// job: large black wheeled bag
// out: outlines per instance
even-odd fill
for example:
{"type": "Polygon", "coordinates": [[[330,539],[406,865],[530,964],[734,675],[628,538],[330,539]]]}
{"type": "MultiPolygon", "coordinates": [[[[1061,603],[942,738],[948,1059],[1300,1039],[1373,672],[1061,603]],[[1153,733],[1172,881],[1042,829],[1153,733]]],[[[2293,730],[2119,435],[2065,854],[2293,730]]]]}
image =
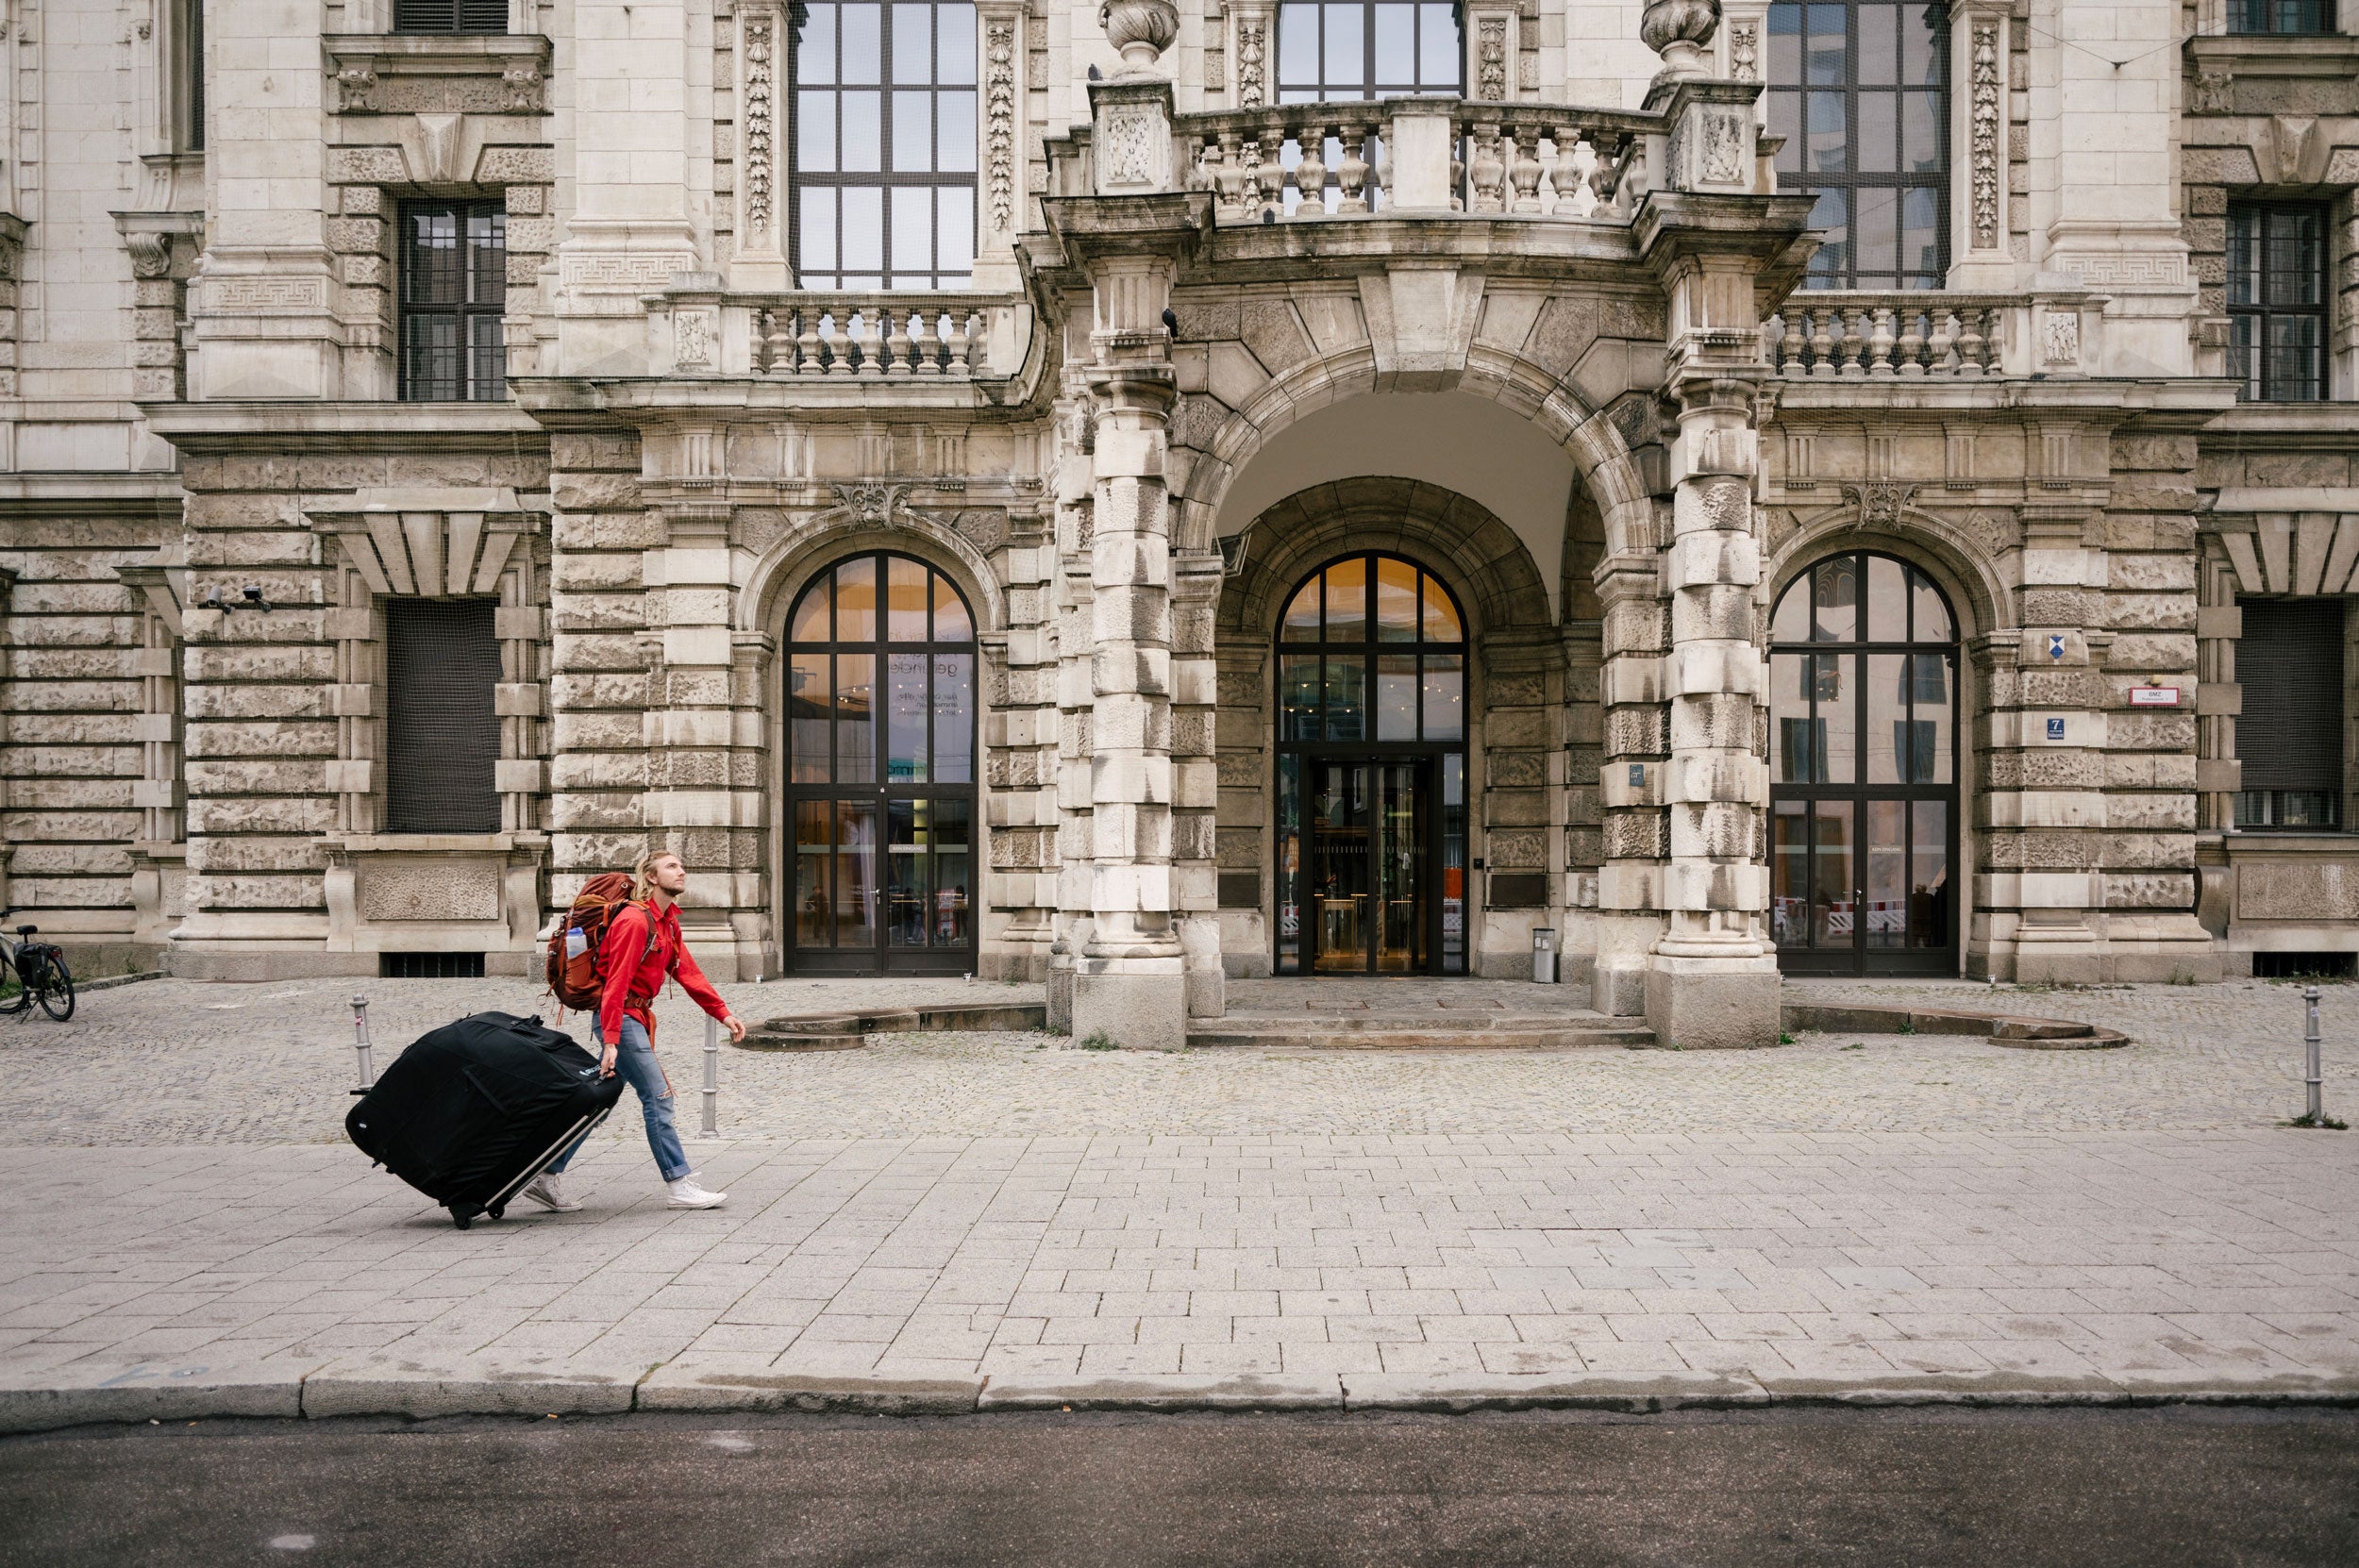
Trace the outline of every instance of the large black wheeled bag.
{"type": "Polygon", "coordinates": [[[567,1035],[528,1018],[488,1012],[464,1018],[427,1033],[404,1050],[350,1110],[346,1132],[359,1149],[447,1209],[460,1229],[484,1212],[497,1219],[519,1191],[613,1109],[624,1088],[621,1076],[600,1078],[597,1059],[567,1035]]]}

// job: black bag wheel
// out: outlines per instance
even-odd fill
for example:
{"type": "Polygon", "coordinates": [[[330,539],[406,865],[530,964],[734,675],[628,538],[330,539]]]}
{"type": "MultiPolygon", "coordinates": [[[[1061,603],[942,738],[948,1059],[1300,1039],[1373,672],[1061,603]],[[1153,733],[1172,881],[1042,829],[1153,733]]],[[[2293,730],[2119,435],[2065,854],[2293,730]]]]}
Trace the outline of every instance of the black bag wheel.
{"type": "Polygon", "coordinates": [[[449,1210],[454,1226],[463,1231],[471,1227],[472,1216],[454,1205],[449,1210]]]}

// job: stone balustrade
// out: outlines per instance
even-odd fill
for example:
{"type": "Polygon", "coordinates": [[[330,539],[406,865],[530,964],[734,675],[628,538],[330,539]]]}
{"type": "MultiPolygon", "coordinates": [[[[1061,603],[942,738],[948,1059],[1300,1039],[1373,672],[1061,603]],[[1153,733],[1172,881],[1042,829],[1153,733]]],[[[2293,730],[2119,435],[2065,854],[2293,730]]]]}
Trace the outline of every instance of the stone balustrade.
{"type": "Polygon", "coordinates": [[[2019,337],[2031,305],[2020,297],[1932,292],[1795,292],[1763,328],[1764,357],[1783,378],[1994,377],[2008,375],[2004,354],[2012,332],[2019,337]]]}
{"type": "Polygon", "coordinates": [[[746,293],[691,286],[647,298],[656,365],[661,374],[813,381],[973,381],[1009,377],[1020,368],[1029,344],[1029,314],[1020,296],[988,292],[855,291],[746,293]]]}
{"type": "Polygon", "coordinates": [[[1641,136],[1661,125],[1642,115],[1560,106],[1419,97],[1360,103],[1299,103],[1175,117],[1176,158],[1194,187],[1215,194],[1217,222],[1230,225],[1334,219],[1396,210],[1626,223],[1642,186],[1641,136]]]}

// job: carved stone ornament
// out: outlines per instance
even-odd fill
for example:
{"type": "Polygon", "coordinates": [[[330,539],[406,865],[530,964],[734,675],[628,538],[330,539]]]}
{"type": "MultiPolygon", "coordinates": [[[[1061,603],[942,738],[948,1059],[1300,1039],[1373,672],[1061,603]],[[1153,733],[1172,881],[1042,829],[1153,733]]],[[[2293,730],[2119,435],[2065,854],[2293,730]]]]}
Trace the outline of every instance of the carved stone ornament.
{"type": "Polygon", "coordinates": [[[1502,101],[1506,98],[1507,17],[1500,15],[1486,15],[1479,18],[1478,63],[1479,68],[1477,98],[1489,101],[1502,101]]]}
{"type": "Polygon", "coordinates": [[[744,19],[742,39],[744,51],[744,177],[748,242],[764,248],[775,220],[775,129],[774,17],[759,10],[744,19]]]}
{"type": "Polygon", "coordinates": [[[1260,16],[1240,16],[1236,25],[1237,75],[1239,105],[1245,108],[1263,107],[1265,99],[1266,18],[1260,16]]]}
{"type": "Polygon", "coordinates": [[[1648,0],[1641,18],[1640,32],[1642,41],[1665,59],[1665,75],[1673,79],[1696,79],[1709,76],[1712,71],[1703,52],[1716,33],[1721,14],[1718,0],[1648,0]]]}
{"type": "Polygon", "coordinates": [[[2081,356],[2080,323],[2078,313],[2052,311],[2046,314],[2044,324],[2044,360],[2049,365],[2078,365],[2081,356]]]}
{"type": "Polygon", "coordinates": [[[1151,71],[1160,57],[1178,37],[1180,13],[1170,0],[1106,0],[1099,12],[1100,22],[1109,41],[1121,54],[1127,70],[1142,73],[1151,71]]]}
{"type": "Polygon", "coordinates": [[[1844,497],[1857,508],[1859,528],[1881,531],[1894,531],[1899,526],[1903,513],[1912,508],[1919,487],[1888,480],[1880,480],[1862,485],[1847,484],[1842,487],[1844,497]]]}
{"type": "Polygon", "coordinates": [[[1735,80],[1760,80],[1758,22],[1748,21],[1731,23],[1730,42],[1731,75],[1735,80]]]}
{"type": "Polygon", "coordinates": [[[1970,158],[1974,249],[1999,248],[1999,75],[1998,58],[1998,28],[1995,19],[1977,19],[1972,31],[1972,96],[1970,158]]]}
{"type": "Polygon", "coordinates": [[[865,525],[881,526],[890,524],[911,487],[905,484],[887,484],[877,480],[850,484],[839,483],[833,486],[839,500],[839,509],[848,521],[865,525]]]}
{"type": "Polygon", "coordinates": [[[365,64],[345,64],[338,70],[336,77],[341,113],[373,112],[373,95],[378,84],[377,75],[365,64]]]}
{"type": "Polygon", "coordinates": [[[674,318],[676,363],[682,368],[708,368],[711,365],[712,322],[709,315],[696,311],[677,313],[674,318]]]}
{"type": "Polygon", "coordinates": [[[1739,183],[1746,179],[1750,117],[1734,112],[1708,112],[1702,119],[1702,146],[1700,176],[1705,183],[1717,184],[1739,183]]]}
{"type": "Polygon", "coordinates": [[[529,60],[515,60],[507,64],[501,73],[507,110],[516,113],[539,113],[543,107],[544,79],[537,62],[529,60]]]}
{"type": "Polygon", "coordinates": [[[1015,51],[1015,21],[995,17],[985,22],[986,209],[992,232],[1007,234],[1013,229],[1015,51]]]}
{"type": "Polygon", "coordinates": [[[2199,70],[2188,97],[2188,113],[2207,115],[2233,113],[2233,71],[2227,64],[2204,65],[2199,70]]]}
{"type": "Polygon", "coordinates": [[[1110,187],[1146,186],[1157,183],[1153,143],[1163,124],[1160,117],[1133,112],[1110,114],[1104,124],[1104,184],[1110,187]]]}

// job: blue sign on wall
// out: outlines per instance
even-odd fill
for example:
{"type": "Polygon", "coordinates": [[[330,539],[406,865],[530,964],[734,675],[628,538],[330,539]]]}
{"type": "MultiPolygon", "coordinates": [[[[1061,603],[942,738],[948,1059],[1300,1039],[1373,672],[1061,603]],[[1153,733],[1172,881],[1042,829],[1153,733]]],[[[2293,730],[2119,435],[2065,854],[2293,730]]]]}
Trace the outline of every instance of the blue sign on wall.
{"type": "Polygon", "coordinates": [[[2066,720],[2061,717],[2050,717],[2046,720],[2047,731],[2047,740],[2051,741],[2063,741],[2066,737],[2066,720]]]}

